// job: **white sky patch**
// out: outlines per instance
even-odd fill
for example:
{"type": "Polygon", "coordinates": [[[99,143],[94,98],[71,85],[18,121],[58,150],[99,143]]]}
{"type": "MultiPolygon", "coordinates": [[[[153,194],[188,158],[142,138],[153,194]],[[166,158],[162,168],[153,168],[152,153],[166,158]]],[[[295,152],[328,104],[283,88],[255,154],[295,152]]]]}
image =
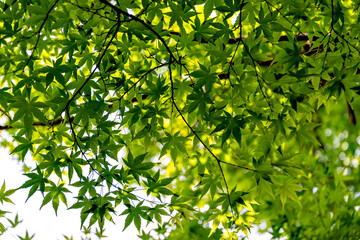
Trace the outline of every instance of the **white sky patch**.
{"type": "Polygon", "coordinates": [[[132,15],[135,15],[134,11],[131,9],[127,9],[128,13],[132,15]]]}
{"type": "MultiPolygon", "coordinates": [[[[27,229],[30,235],[35,234],[34,240],[42,240],[57,239],[64,240],[63,234],[74,237],[74,239],[81,239],[82,234],[80,230],[80,209],[67,210],[66,206],[61,201],[58,211],[58,216],[56,216],[51,203],[49,203],[39,210],[43,199],[41,193],[37,192],[25,203],[27,197],[29,192],[29,188],[19,190],[9,197],[15,204],[3,203],[0,207],[1,210],[12,212],[6,215],[9,219],[13,221],[17,212],[20,220],[24,220],[16,228],[7,230],[1,237],[1,239],[12,240],[18,240],[17,234],[24,238],[27,229]]],[[[5,179],[6,185],[6,190],[17,188],[30,178],[22,174],[23,165],[17,161],[14,157],[11,157],[6,149],[2,148],[0,150],[1,161],[0,164],[0,185],[5,179]]],[[[126,216],[113,216],[116,226],[109,221],[105,226],[105,235],[109,237],[108,239],[122,238],[127,239],[137,239],[138,231],[132,223],[123,233],[122,231],[126,216]]],[[[69,207],[76,202],[74,195],[68,194],[67,199],[69,207]]],[[[118,215],[126,209],[122,206],[116,209],[118,215]]],[[[26,162],[29,163],[32,159],[27,159],[26,162]]],[[[69,189],[71,191],[77,190],[75,188],[69,189]]],[[[7,226],[5,221],[1,221],[7,226]]],[[[95,227],[92,231],[95,232],[95,227]]]]}
{"type": "Polygon", "coordinates": [[[217,15],[215,11],[212,11],[209,17],[210,18],[215,18],[217,15]]]}

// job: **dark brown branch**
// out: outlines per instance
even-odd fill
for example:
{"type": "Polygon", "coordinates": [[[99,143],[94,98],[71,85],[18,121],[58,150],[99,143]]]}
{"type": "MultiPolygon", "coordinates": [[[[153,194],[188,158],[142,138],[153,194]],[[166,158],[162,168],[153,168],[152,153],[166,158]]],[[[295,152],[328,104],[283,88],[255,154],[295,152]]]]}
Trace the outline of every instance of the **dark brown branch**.
{"type": "MultiPolygon", "coordinates": [[[[233,45],[231,44],[237,44],[242,39],[246,39],[249,37],[247,36],[242,36],[241,34],[241,37],[231,38],[230,37],[227,44],[233,45]]],[[[296,40],[299,41],[309,41],[308,35],[305,33],[301,33],[297,35],[296,36],[296,40]]],[[[181,36],[181,33],[174,31],[170,31],[166,29],[162,29],[162,31],[163,33],[168,32],[167,36],[175,35],[177,36],[181,36]]],[[[287,35],[281,35],[278,41],[281,42],[289,41],[287,35]]],[[[209,41],[203,38],[201,38],[200,43],[209,43],[209,41]]],[[[199,42],[198,39],[195,38],[191,41],[198,42],[199,42]]],[[[314,40],[318,39],[318,37],[314,36],[313,39],[314,40]]]]}
{"type": "Polygon", "coordinates": [[[175,57],[167,44],[162,36],[156,31],[155,31],[153,27],[152,27],[141,19],[127,12],[120,9],[114,5],[109,2],[105,0],[101,0],[99,1],[108,6],[118,13],[129,17],[134,20],[140,23],[154,34],[163,44],[169,54],[169,55],[175,62],[179,63],[179,62],[175,57]]]}
{"type": "Polygon", "coordinates": [[[95,14],[102,18],[104,18],[108,20],[113,22],[117,22],[117,20],[115,20],[104,15],[101,15],[99,12],[99,10],[103,10],[104,8],[105,7],[98,8],[94,8],[84,7],[74,3],[69,0],[67,0],[68,3],[81,9],[81,10],[85,10],[83,11],[94,14],[91,16],[92,18],[95,14]]]}
{"type": "MultiPolygon", "coordinates": [[[[22,69],[23,72],[25,68],[29,63],[32,57],[33,57],[38,45],[40,38],[41,32],[51,12],[59,1],[60,0],[56,0],[49,10],[48,11],[45,16],[43,22],[42,22],[38,31],[33,34],[38,34],[35,45],[31,54],[27,60],[23,68],[22,69]]],[[[33,36],[32,34],[31,38],[33,36]]]]}
{"type": "Polygon", "coordinates": [[[11,116],[4,110],[5,109],[0,108],[0,113],[1,111],[2,115],[5,115],[11,122],[12,120],[11,116]]]}
{"type": "MultiPolygon", "coordinates": [[[[301,48],[303,48],[300,53],[306,56],[311,56],[322,52],[326,49],[327,53],[328,52],[332,51],[328,48],[324,48],[324,44],[322,44],[317,47],[313,49],[311,49],[311,45],[308,43],[307,43],[301,48]]],[[[274,62],[274,59],[275,58],[264,61],[256,61],[254,58],[254,60],[258,66],[263,67],[267,67],[271,66],[274,62]]],[[[222,73],[218,74],[218,76],[221,80],[224,79],[228,79],[229,77],[229,72],[224,72],[226,73],[222,73]]],[[[328,43],[328,44],[333,43],[335,44],[339,42],[339,39],[336,37],[333,41],[328,43]]],[[[314,36],[313,41],[315,41],[320,38],[314,36]]],[[[354,47],[350,45],[352,47],[357,51],[360,51],[354,45],[354,47]]],[[[360,74],[360,69],[358,69],[356,74],[360,74]]],[[[347,43],[347,40],[339,36],[342,39],[347,43]]],[[[287,40],[286,40],[284,37],[284,41],[289,41],[287,40]]],[[[308,36],[304,35],[304,38],[308,36]]],[[[325,46],[327,45],[326,43],[325,46]]]]}
{"type": "MultiPolygon", "coordinates": [[[[48,123],[39,122],[37,121],[32,124],[32,126],[37,127],[39,127],[44,126],[42,127],[50,126],[50,127],[58,125],[62,123],[68,123],[61,118],[53,121],[48,121],[48,123]]],[[[3,130],[14,129],[14,127],[10,125],[6,125],[4,126],[0,126],[0,130],[3,130]]],[[[73,119],[74,118],[69,119],[72,121],[73,119]]]]}
{"type": "MultiPolygon", "coordinates": [[[[123,93],[119,99],[113,100],[114,101],[121,101],[123,97],[137,85],[137,83],[138,83],[145,77],[153,71],[161,67],[169,65],[169,63],[166,63],[159,65],[151,69],[150,69],[146,72],[134,83],[133,84],[130,88],[123,93]]],[[[136,102],[138,100],[134,100],[133,98],[132,102],[136,102]]],[[[144,98],[147,98],[147,94],[146,97],[144,98]]]]}
{"type": "Polygon", "coordinates": [[[242,166],[235,164],[231,163],[221,160],[219,160],[220,162],[234,167],[239,168],[250,171],[255,172],[258,170],[253,169],[243,166],[242,166]]]}
{"type": "Polygon", "coordinates": [[[14,128],[13,127],[9,125],[4,125],[6,126],[0,126],[0,131],[2,130],[6,130],[14,128]]]}
{"type": "Polygon", "coordinates": [[[272,4],[268,1],[267,0],[263,0],[267,3],[266,4],[274,8],[282,17],[294,27],[298,30],[300,34],[302,34],[301,30],[292,22],[280,11],[281,10],[277,8],[272,4]]]}
{"type": "MultiPolygon", "coordinates": [[[[321,37],[313,36],[311,43],[307,33],[300,33],[295,36],[296,41],[299,42],[304,42],[306,43],[302,45],[303,51],[302,49],[301,54],[303,54],[307,56],[311,56],[320,52],[324,51],[324,46],[322,45],[318,46],[318,47],[311,50],[311,44],[319,39],[321,37]]],[[[355,45],[351,43],[346,39],[344,34],[340,34],[334,29],[333,28],[333,32],[337,35],[343,40],[350,46],[360,53],[360,49],[355,46],[355,45]]],[[[227,44],[231,45],[233,44],[237,44],[243,40],[248,38],[248,36],[240,36],[242,37],[232,38],[229,39],[227,44]]],[[[269,60],[265,61],[256,61],[259,66],[263,67],[267,67],[271,65],[273,61],[274,60],[269,60]]],[[[164,32],[168,32],[168,36],[175,35],[180,36],[182,35],[178,32],[173,31],[169,31],[166,29],[161,30],[164,32]]],[[[289,40],[288,36],[286,35],[282,35],[278,40],[278,42],[288,42],[289,40]]],[[[209,43],[209,41],[202,38],[200,42],[200,43],[209,43]]],[[[336,37],[332,42],[336,43],[340,41],[336,37]]],[[[195,37],[192,41],[197,42],[199,42],[195,37]]],[[[324,39],[326,36],[328,35],[324,35],[324,39]]],[[[222,78],[220,79],[224,79],[226,78],[222,78]]],[[[353,39],[357,39],[357,36],[356,38],[353,39]]]]}
{"type": "Polygon", "coordinates": [[[106,181],[108,183],[113,187],[122,192],[125,192],[134,196],[139,200],[141,200],[154,204],[165,204],[168,208],[169,204],[167,203],[162,203],[150,200],[143,197],[137,195],[133,193],[114,184],[108,179],[95,169],[93,165],[87,157],[84,151],[81,147],[78,141],[78,138],[75,131],[73,127],[72,121],[73,117],[70,117],[69,109],[67,108],[65,111],[68,119],[69,119],[68,123],[69,123],[72,134],[74,139],[74,143],[76,147],[78,147],[85,160],[89,166],[91,170],[92,171],[96,173],[101,179],[106,181]]]}
{"type": "Polygon", "coordinates": [[[228,198],[230,209],[232,209],[231,202],[230,193],[226,178],[223,169],[221,165],[221,161],[205,143],[196,132],[193,128],[187,121],[177,105],[175,101],[174,94],[174,84],[172,76],[172,68],[171,70],[172,57],[170,57],[169,68],[169,75],[171,86],[171,94],[172,106],[174,106],[184,122],[190,130],[205,148],[214,158],[216,160],[224,182],[228,198]]]}
{"type": "Polygon", "coordinates": [[[138,18],[146,12],[149,7],[153,2],[151,1],[152,2],[148,3],[146,7],[142,10],[140,10],[142,11],[135,16],[138,18]]]}
{"type": "Polygon", "coordinates": [[[106,47],[101,55],[97,64],[93,71],[90,74],[86,79],[83,84],[82,84],[68,101],[65,107],[59,115],[64,112],[68,108],[70,104],[86,85],[90,80],[93,75],[97,69],[100,69],[100,65],[106,53],[117,33],[120,27],[121,22],[120,21],[120,15],[118,12],[118,23],[114,33],[113,34],[106,47]]]}
{"type": "Polygon", "coordinates": [[[263,89],[263,84],[261,83],[259,74],[256,68],[256,62],[252,55],[251,54],[246,44],[243,40],[241,40],[243,44],[244,48],[249,56],[252,62],[252,64],[254,68],[255,73],[257,81],[258,82],[260,91],[267,103],[271,111],[272,111],[272,107],[267,95],[265,93],[263,89]]]}
{"type": "Polygon", "coordinates": [[[349,117],[349,120],[352,125],[356,125],[357,122],[354,110],[353,109],[348,101],[346,101],[347,105],[347,109],[349,117]]]}

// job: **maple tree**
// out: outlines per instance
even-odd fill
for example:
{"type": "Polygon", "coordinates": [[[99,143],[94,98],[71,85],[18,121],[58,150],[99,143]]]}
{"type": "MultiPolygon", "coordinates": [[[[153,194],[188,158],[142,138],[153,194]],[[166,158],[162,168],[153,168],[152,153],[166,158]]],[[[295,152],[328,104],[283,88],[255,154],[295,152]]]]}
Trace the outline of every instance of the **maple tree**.
{"type": "MultiPolygon", "coordinates": [[[[106,223],[113,221],[113,215],[126,215],[124,230],[133,223],[139,231],[141,240],[165,237],[169,239],[211,237],[215,239],[236,239],[247,235],[252,226],[265,222],[265,229],[276,238],[287,236],[292,239],[351,239],[360,235],[359,198],[359,130],[356,123],[360,102],[359,68],[360,32],[359,4],[354,1],[326,0],[305,1],[265,0],[173,0],[116,0],[29,0],[13,1],[7,0],[0,3],[0,74],[1,78],[0,111],[7,122],[0,129],[9,133],[12,139],[2,139],[2,144],[22,161],[29,153],[38,166],[24,173],[29,179],[16,190],[6,190],[4,182],[0,192],[0,201],[11,201],[9,197],[14,191],[28,191],[28,198],[39,191],[44,197],[40,207],[51,203],[56,213],[60,204],[81,210],[79,226],[99,226],[99,238],[106,223]],[[158,228],[148,233],[141,228],[150,222],[158,224],[158,228]],[[77,202],[68,206],[68,199],[74,197],[77,202]],[[125,211],[117,212],[119,205],[127,207],[125,211]],[[70,194],[69,187],[78,189],[70,194]]],[[[7,211],[0,211],[0,216],[5,219],[7,211]]],[[[0,231],[7,231],[2,223],[0,231]]]]}

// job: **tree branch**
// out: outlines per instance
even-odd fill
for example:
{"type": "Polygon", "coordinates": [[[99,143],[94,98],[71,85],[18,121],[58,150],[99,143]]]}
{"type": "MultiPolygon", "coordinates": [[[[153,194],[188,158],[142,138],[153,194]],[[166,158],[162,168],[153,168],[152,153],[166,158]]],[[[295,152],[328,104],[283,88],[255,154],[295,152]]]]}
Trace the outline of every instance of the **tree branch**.
{"type": "MultiPolygon", "coordinates": [[[[134,83],[133,84],[133,85],[122,94],[120,98],[113,100],[111,101],[121,101],[124,96],[134,88],[137,84],[138,83],[145,77],[150,73],[155,70],[161,67],[169,65],[169,63],[165,63],[160,65],[159,65],[151,69],[150,69],[145,73],[134,83]]],[[[145,95],[146,97],[144,98],[147,98],[147,95],[145,95]]],[[[134,99],[131,101],[134,102],[134,99]]]]}
{"type": "MultiPolygon", "coordinates": [[[[37,127],[55,126],[58,125],[62,123],[67,123],[67,121],[63,121],[65,120],[61,118],[53,121],[48,121],[48,123],[38,122],[34,122],[32,125],[32,126],[37,127]]],[[[0,130],[16,129],[13,126],[9,125],[3,125],[5,126],[0,126],[0,130]]],[[[71,118],[71,122],[73,119],[74,118],[71,118]]]]}
{"type": "MultiPolygon", "coordinates": [[[[43,21],[40,26],[39,30],[35,32],[32,36],[28,37],[30,38],[36,34],[38,34],[35,45],[31,54],[27,60],[23,68],[22,67],[22,71],[24,71],[26,66],[28,65],[32,57],[33,57],[38,45],[40,38],[41,32],[51,12],[59,1],[60,0],[56,0],[49,10],[48,11],[45,16],[43,21]]],[[[14,73],[20,70],[20,69],[16,71],[14,71],[14,73]]]]}
{"type": "Polygon", "coordinates": [[[88,83],[95,72],[96,70],[100,68],[100,65],[107,51],[116,35],[120,27],[121,22],[120,21],[120,15],[118,12],[118,21],[117,26],[114,33],[111,38],[102,54],[101,55],[97,64],[96,65],[96,66],[84,82],[76,91],[68,101],[65,107],[61,112],[59,115],[65,111],[69,106],[70,104],[81,91],[86,85],[88,83]]]}
{"type": "Polygon", "coordinates": [[[162,36],[157,32],[148,24],[139,18],[127,12],[120,9],[114,5],[105,0],[101,0],[99,1],[108,6],[118,13],[118,14],[122,14],[131,18],[140,23],[145,27],[151,31],[163,44],[170,56],[175,62],[179,63],[179,62],[175,57],[167,44],[162,36]]]}
{"type": "MultiPolygon", "coordinates": [[[[174,87],[172,75],[171,65],[171,61],[170,60],[169,71],[169,75],[171,86],[171,95],[172,105],[174,106],[184,122],[190,130],[196,137],[199,141],[205,148],[216,160],[224,182],[228,198],[230,209],[232,209],[231,202],[230,193],[226,178],[225,177],[223,169],[221,165],[221,161],[220,160],[213,152],[204,142],[196,132],[190,125],[183,115],[175,101],[174,94],[174,87]]],[[[169,59],[172,60],[172,58],[169,59]]]]}
{"type": "Polygon", "coordinates": [[[1,111],[2,115],[5,115],[11,122],[12,120],[11,116],[4,110],[5,109],[0,108],[0,113],[1,111]]]}

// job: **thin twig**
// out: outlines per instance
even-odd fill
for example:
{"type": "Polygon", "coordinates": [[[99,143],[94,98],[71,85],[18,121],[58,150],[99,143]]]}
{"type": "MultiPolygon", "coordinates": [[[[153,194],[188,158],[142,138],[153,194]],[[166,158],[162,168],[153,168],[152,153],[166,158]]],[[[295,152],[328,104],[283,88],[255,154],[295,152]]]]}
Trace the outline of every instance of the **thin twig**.
{"type": "Polygon", "coordinates": [[[97,69],[100,69],[100,65],[105,55],[117,33],[120,27],[120,15],[118,12],[118,19],[119,21],[115,30],[115,31],[99,59],[99,60],[92,72],[90,74],[84,82],[76,91],[68,101],[66,105],[59,115],[64,112],[75,98],[81,91],[86,85],[90,80],[93,75],[97,69]]]}
{"type": "Polygon", "coordinates": [[[12,118],[4,109],[0,108],[0,113],[1,111],[2,115],[5,115],[11,122],[12,120],[12,118]]]}
{"type": "Polygon", "coordinates": [[[226,178],[225,177],[223,169],[221,165],[221,161],[213,152],[204,142],[185,118],[175,101],[174,92],[174,86],[173,82],[171,66],[171,62],[172,58],[170,56],[169,75],[171,86],[171,95],[172,105],[174,106],[184,122],[190,130],[196,137],[199,141],[206,149],[216,160],[223,179],[225,185],[229,203],[230,209],[232,209],[231,202],[230,193],[226,178]]]}
{"type": "Polygon", "coordinates": [[[256,68],[256,62],[250,53],[250,52],[246,44],[243,40],[241,40],[243,44],[244,48],[249,56],[252,62],[252,64],[254,68],[255,73],[257,81],[259,85],[260,90],[269,107],[272,112],[273,110],[271,104],[267,96],[263,90],[263,85],[261,84],[260,77],[256,68]]]}
{"type": "Polygon", "coordinates": [[[243,166],[242,166],[235,164],[231,163],[221,160],[219,160],[220,162],[234,167],[244,169],[250,171],[255,172],[258,170],[253,169],[243,166]]]}
{"type": "Polygon", "coordinates": [[[128,89],[120,96],[120,98],[113,100],[111,101],[121,101],[123,97],[133,89],[137,84],[138,83],[145,77],[153,71],[159,68],[170,64],[168,63],[164,63],[162,64],[157,66],[151,69],[150,69],[145,73],[128,89]]]}
{"type": "MultiPolygon", "coordinates": [[[[33,122],[32,126],[37,127],[43,127],[48,126],[52,127],[60,124],[65,122],[66,124],[66,121],[65,121],[61,118],[58,119],[53,121],[48,121],[47,123],[39,122],[33,122]]],[[[6,125],[4,126],[0,126],[0,130],[16,129],[16,128],[10,125],[6,125]]]]}
{"type": "MultiPolygon", "coordinates": [[[[48,11],[45,16],[43,22],[42,22],[38,31],[33,34],[38,34],[35,44],[35,45],[31,54],[27,60],[23,68],[22,67],[22,72],[24,72],[25,68],[29,63],[32,58],[33,57],[38,45],[40,38],[41,32],[51,12],[59,1],[60,0],[56,0],[49,10],[48,11]]],[[[14,71],[14,73],[16,72],[18,71],[14,71]]],[[[31,38],[33,36],[32,34],[31,38]]]]}
{"type": "Polygon", "coordinates": [[[120,9],[109,2],[108,2],[105,0],[100,0],[100,1],[111,8],[119,14],[122,14],[131,18],[140,23],[145,27],[151,31],[163,44],[170,56],[174,61],[178,63],[178,61],[175,57],[171,51],[169,47],[162,36],[156,31],[155,31],[153,27],[152,27],[148,24],[139,18],[127,12],[120,9]]]}
{"type": "Polygon", "coordinates": [[[138,18],[146,12],[149,7],[153,2],[152,0],[151,2],[147,4],[145,8],[139,13],[135,16],[138,17],[138,18]]]}
{"type": "Polygon", "coordinates": [[[274,8],[282,17],[294,27],[299,31],[299,34],[303,34],[299,27],[298,27],[285,16],[280,10],[280,9],[277,8],[267,0],[264,0],[267,4],[274,8]]]}
{"type": "Polygon", "coordinates": [[[72,124],[72,122],[70,119],[72,119],[70,116],[69,110],[68,107],[65,111],[67,116],[70,128],[71,131],[74,139],[75,146],[78,147],[82,155],[92,171],[94,172],[112,186],[120,191],[125,192],[132,195],[141,200],[154,204],[165,204],[167,207],[169,204],[150,200],[137,195],[133,193],[132,192],[115,185],[109,180],[97,171],[87,157],[84,151],[81,147],[77,139],[78,138],[72,124]]]}

